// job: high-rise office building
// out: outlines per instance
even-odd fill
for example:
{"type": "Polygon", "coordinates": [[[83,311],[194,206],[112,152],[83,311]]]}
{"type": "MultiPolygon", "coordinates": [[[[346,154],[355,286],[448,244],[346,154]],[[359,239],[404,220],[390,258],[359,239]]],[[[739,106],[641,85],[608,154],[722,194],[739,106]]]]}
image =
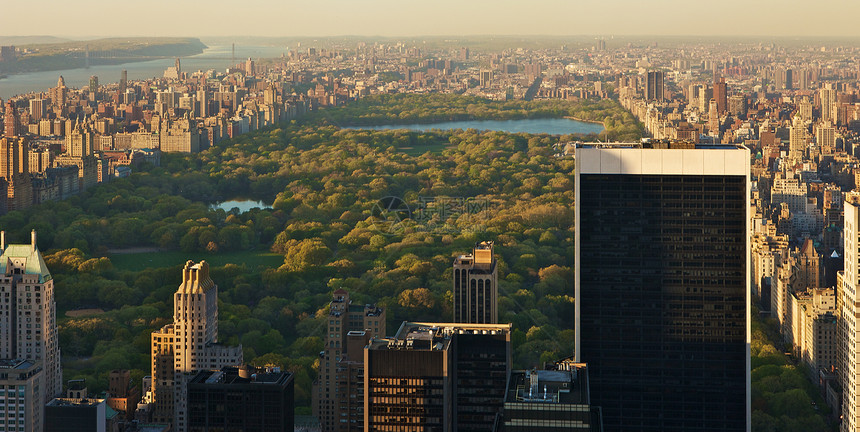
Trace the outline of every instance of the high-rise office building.
{"type": "Polygon", "coordinates": [[[186,389],[188,381],[196,372],[206,369],[219,369],[226,366],[241,365],[243,360],[241,347],[228,347],[217,343],[218,317],[217,305],[218,297],[218,288],[209,275],[209,264],[205,261],[196,264],[189,260],[183,268],[183,280],[174,296],[174,321],[152,334],[152,382],[155,405],[153,416],[157,423],[173,423],[173,429],[182,432],[186,431],[188,426],[186,389]]]}
{"type": "Polygon", "coordinates": [[[94,75],[89,77],[89,84],[88,88],[90,93],[94,93],[94,94],[98,92],[99,84],[98,77],[94,75]]]}
{"type": "Polygon", "coordinates": [[[127,70],[123,69],[121,72],[121,75],[119,85],[119,93],[123,95],[126,91],[128,82],[127,75],[128,77],[127,70]]]}
{"type": "Polygon", "coordinates": [[[647,73],[645,92],[645,100],[651,100],[662,101],[665,99],[664,84],[664,71],[652,71],[647,73]]]}
{"type": "Polygon", "coordinates": [[[245,367],[225,367],[220,370],[202,370],[189,381],[187,394],[189,419],[188,432],[230,431],[257,432],[292,432],[294,428],[294,388],[293,373],[281,372],[279,368],[261,369],[245,367]]]}
{"type": "Polygon", "coordinates": [[[108,432],[106,417],[107,406],[104,399],[86,398],[55,398],[48,403],[45,408],[45,427],[44,432],[108,432]]]}
{"type": "Polygon", "coordinates": [[[319,375],[314,385],[312,395],[312,407],[314,415],[319,419],[322,431],[364,431],[364,354],[363,350],[370,339],[384,337],[386,332],[386,319],[385,310],[369,304],[353,304],[347,291],[339,289],[334,292],[330,307],[324,350],[320,357],[319,375]]]}
{"type": "Polygon", "coordinates": [[[750,429],[750,283],[748,227],[750,152],[742,146],[714,145],[691,148],[649,148],[649,144],[581,144],[576,148],[575,315],[575,361],[588,363],[592,403],[601,407],[606,431],[737,431],[750,429]]]}
{"type": "Polygon", "coordinates": [[[787,90],[794,89],[793,70],[789,68],[790,69],[785,69],[783,72],[783,89],[787,90]]]}
{"type": "Polygon", "coordinates": [[[727,112],[728,104],[727,86],[725,78],[721,78],[714,83],[713,94],[713,98],[715,99],[717,106],[717,111],[721,116],[727,112]]]}
{"type": "Polygon", "coordinates": [[[56,318],[56,309],[53,280],[36,244],[36,232],[32,231],[30,244],[5,244],[5,232],[0,232],[0,269],[4,273],[0,278],[0,294],[6,307],[0,310],[0,359],[16,359],[25,360],[41,367],[44,373],[44,379],[41,386],[42,405],[58,395],[62,392],[62,377],[56,318]]]}
{"type": "Polygon", "coordinates": [[[418,323],[404,322],[394,337],[371,340],[365,349],[364,394],[364,431],[396,430],[401,431],[491,431],[503,404],[511,361],[511,324],[418,323]]]}
{"type": "Polygon", "coordinates": [[[493,243],[484,241],[476,244],[472,254],[462,255],[455,258],[453,265],[453,288],[454,304],[453,321],[457,323],[494,324],[498,322],[498,281],[496,261],[493,255],[493,243]]]}

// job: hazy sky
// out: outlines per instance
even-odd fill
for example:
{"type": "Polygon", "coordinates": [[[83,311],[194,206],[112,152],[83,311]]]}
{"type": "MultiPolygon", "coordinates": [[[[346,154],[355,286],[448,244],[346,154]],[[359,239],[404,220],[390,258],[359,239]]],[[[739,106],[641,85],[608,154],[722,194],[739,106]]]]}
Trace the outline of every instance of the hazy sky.
{"type": "Polygon", "coordinates": [[[853,22],[860,13],[860,2],[840,0],[819,0],[814,2],[790,0],[481,0],[210,0],[205,2],[185,0],[106,1],[102,0],[26,0],[5,2],[0,20],[0,35],[52,35],[68,37],[96,36],[300,36],[365,35],[393,36],[494,34],[515,35],[769,35],[792,36],[860,36],[860,27],[853,22]]]}

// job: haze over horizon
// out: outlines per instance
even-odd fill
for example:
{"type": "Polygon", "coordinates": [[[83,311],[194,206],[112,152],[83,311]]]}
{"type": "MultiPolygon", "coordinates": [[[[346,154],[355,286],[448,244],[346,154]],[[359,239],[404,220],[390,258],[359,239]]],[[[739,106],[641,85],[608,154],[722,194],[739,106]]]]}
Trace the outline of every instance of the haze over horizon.
{"type": "Polygon", "coordinates": [[[48,34],[71,38],[123,36],[172,36],[215,37],[240,35],[264,37],[319,37],[348,35],[363,36],[535,35],[552,36],[587,35],[615,35],[821,37],[860,37],[860,29],[852,21],[860,12],[860,4],[848,4],[834,0],[821,0],[812,7],[796,0],[787,1],[767,0],[756,2],[725,0],[720,3],[684,4],[670,0],[637,1],[633,0],[536,0],[528,3],[514,0],[438,0],[431,5],[391,0],[327,0],[315,2],[248,0],[238,12],[236,2],[213,0],[205,5],[164,0],[153,0],[144,7],[136,3],[86,0],[71,3],[54,0],[34,0],[29,2],[12,2],[4,7],[0,28],[5,35],[48,34]],[[22,18],[31,16],[33,10],[49,10],[53,12],[39,15],[37,28],[32,20],[22,18]],[[805,20],[797,21],[798,10],[803,10],[805,20]],[[103,19],[107,11],[112,19],[103,19]]]}

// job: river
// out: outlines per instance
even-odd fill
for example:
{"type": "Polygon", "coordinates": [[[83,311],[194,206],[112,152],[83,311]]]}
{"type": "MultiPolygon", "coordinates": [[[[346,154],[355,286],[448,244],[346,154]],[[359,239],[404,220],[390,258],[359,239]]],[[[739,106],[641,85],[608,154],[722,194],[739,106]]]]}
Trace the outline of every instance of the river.
{"type": "MultiPolygon", "coordinates": [[[[128,70],[128,80],[139,80],[162,76],[167,67],[174,66],[175,58],[165,58],[147,61],[127,63],[118,65],[101,65],[84,68],[16,74],[0,79],[0,98],[5,100],[15,95],[38,91],[46,91],[57,84],[58,78],[62,74],[67,86],[73,88],[81,88],[88,85],[90,75],[98,76],[100,84],[115,83],[119,81],[122,70],[128,70]]],[[[231,45],[212,45],[205,49],[203,53],[188,57],[181,57],[181,66],[184,71],[192,71],[213,69],[224,70],[231,65],[231,45]]],[[[250,57],[254,59],[279,57],[288,53],[287,46],[243,46],[236,44],[236,62],[250,57]]]]}
{"type": "Polygon", "coordinates": [[[603,124],[585,122],[562,118],[543,118],[541,119],[497,120],[482,120],[454,121],[420,124],[387,125],[350,127],[347,129],[358,129],[381,130],[404,129],[420,131],[434,130],[467,129],[502,131],[512,133],[549,134],[554,135],[599,133],[604,131],[603,124]]]}

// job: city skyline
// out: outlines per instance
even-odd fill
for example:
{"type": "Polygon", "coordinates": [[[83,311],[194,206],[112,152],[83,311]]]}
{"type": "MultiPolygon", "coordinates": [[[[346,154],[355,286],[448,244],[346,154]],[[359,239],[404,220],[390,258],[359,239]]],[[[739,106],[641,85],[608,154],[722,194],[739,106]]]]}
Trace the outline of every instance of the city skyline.
{"type": "MultiPolygon", "coordinates": [[[[331,432],[438,428],[495,432],[555,432],[555,430],[859,430],[855,359],[858,213],[844,197],[860,187],[860,45],[769,38],[706,40],[702,37],[279,38],[279,46],[260,55],[233,49],[233,37],[193,59],[206,48],[201,41],[121,38],[32,48],[0,37],[0,226],[12,239],[26,239],[37,228],[51,284],[56,284],[57,344],[68,361],[56,367],[68,381],[66,398],[32,410],[54,425],[63,410],[84,414],[107,406],[124,414],[117,422],[157,423],[167,430],[198,431],[229,418],[297,422],[331,432]],[[252,394],[279,381],[278,392],[261,399],[257,411],[221,398],[235,390],[252,394]],[[540,129],[521,130],[486,123],[534,123],[540,129]],[[590,129],[562,130],[552,124],[588,125],[590,129]],[[73,401],[91,395],[102,401],[86,405],[73,401]],[[459,130],[445,125],[452,119],[465,123],[459,130]],[[405,132],[414,123],[428,129],[405,132]]],[[[44,304],[45,290],[25,281],[17,299],[19,333],[44,323],[27,306],[44,304]]],[[[0,358],[0,366],[41,391],[48,375],[40,364],[0,358]]],[[[11,277],[36,249],[34,237],[21,251],[8,249],[11,277]]],[[[332,19],[295,8],[291,21],[332,19]]],[[[704,27],[720,21],[687,8],[704,27]]],[[[657,3],[658,23],[676,19],[657,3]]],[[[158,12],[167,27],[179,8],[158,12]]],[[[472,6],[448,9],[450,15],[472,14],[472,6]]],[[[187,18],[214,26],[203,11],[187,18]]],[[[255,16],[256,3],[236,16],[255,16]]],[[[254,38],[235,38],[237,49],[254,38]]]]}
{"type": "MultiPolygon", "coordinates": [[[[829,0],[817,3],[815,8],[804,7],[800,2],[746,2],[730,0],[721,3],[722,14],[715,14],[710,4],[678,6],[669,0],[638,2],[627,0],[565,2],[561,0],[544,0],[527,5],[512,0],[459,2],[444,0],[429,8],[388,0],[367,0],[356,7],[356,3],[345,1],[271,3],[256,0],[246,5],[248,12],[265,9],[267,13],[230,26],[214,25],[235,17],[227,12],[232,4],[222,0],[215,0],[202,9],[198,4],[157,0],[147,10],[158,11],[158,19],[133,21],[119,19],[100,21],[97,31],[80,23],[90,18],[93,10],[108,7],[108,3],[98,0],[86,0],[72,5],[54,0],[41,0],[34,3],[13,3],[5,6],[0,25],[6,35],[58,34],[66,37],[138,35],[147,36],[226,36],[240,34],[252,36],[320,36],[353,35],[376,36],[487,35],[639,35],[778,36],[860,36],[860,31],[851,25],[851,17],[860,13],[860,6],[829,0]],[[40,15],[38,30],[31,21],[18,19],[34,9],[52,10],[59,13],[40,15]],[[796,11],[803,7],[807,25],[787,27],[783,23],[796,21],[796,11]],[[616,13],[620,10],[627,11],[622,16],[616,13]]],[[[110,3],[111,16],[138,16],[139,8],[132,4],[110,3]]]]}

